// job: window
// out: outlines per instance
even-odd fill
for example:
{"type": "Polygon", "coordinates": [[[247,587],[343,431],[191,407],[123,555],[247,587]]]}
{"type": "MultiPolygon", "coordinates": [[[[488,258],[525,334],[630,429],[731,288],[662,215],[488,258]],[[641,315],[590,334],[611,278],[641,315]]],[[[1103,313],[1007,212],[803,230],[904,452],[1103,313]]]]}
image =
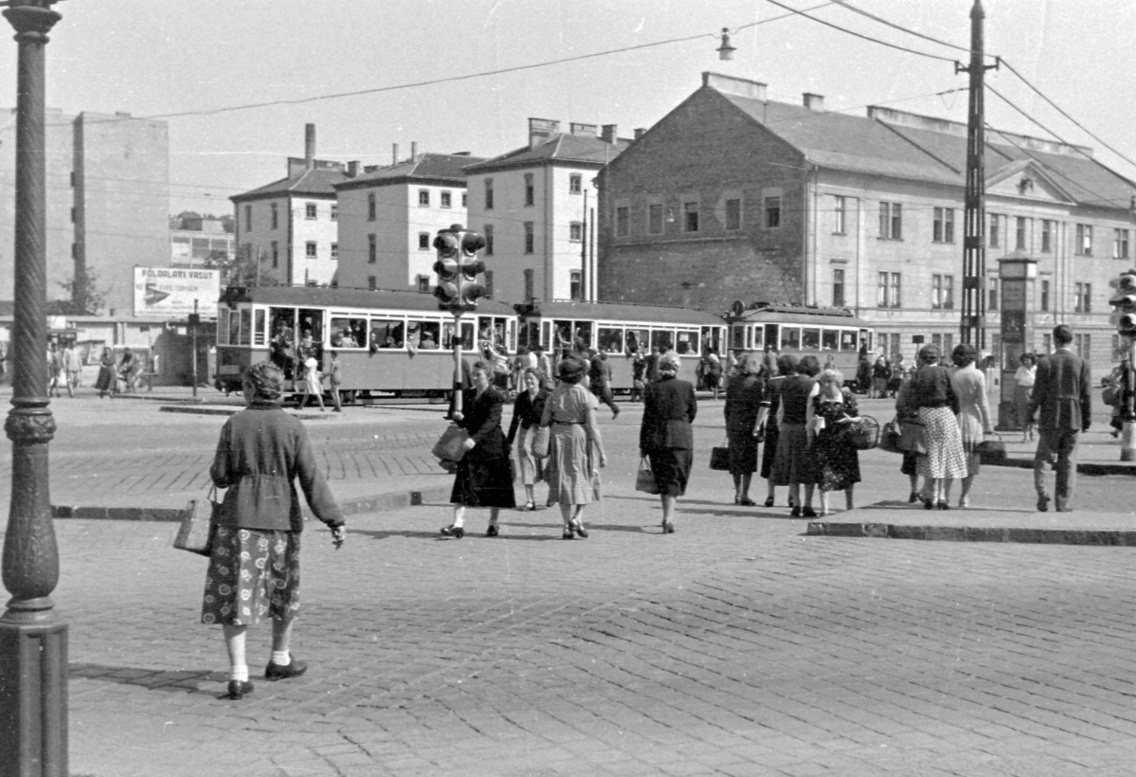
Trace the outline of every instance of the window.
{"type": "Polygon", "coordinates": [[[484,273],[484,296],[489,299],[494,298],[494,274],[492,270],[486,270],[484,273]]]}
{"type": "Polygon", "coordinates": [[[494,225],[484,225],[484,236],[486,244],[485,247],[486,255],[490,256],[494,254],[494,225]]]}
{"type": "Polygon", "coordinates": [[[1074,313],[1091,313],[1091,283],[1077,282],[1074,285],[1074,313]]]}
{"type": "Polygon", "coordinates": [[[615,211],[616,229],[616,237],[627,237],[630,233],[630,229],[629,208],[626,206],[618,206],[615,211]]]}
{"type": "Polygon", "coordinates": [[[278,229],[279,225],[279,211],[277,203],[271,203],[270,207],[271,217],[271,229],[278,229]]]}
{"type": "Polygon", "coordinates": [[[1076,224],[1076,234],[1075,255],[1092,256],[1092,226],[1084,224],[1076,224]]]}
{"type": "Polygon", "coordinates": [[[525,301],[531,300],[534,295],[534,271],[531,269],[525,269],[523,272],[523,276],[524,290],[523,297],[525,301]]]}
{"type": "Polygon", "coordinates": [[[725,208],[725,229],[729,231],[741,230],[741,200],[736,198],[726,199],[725,208]]]}
{"type": "Polygon", "coordinates": [[[452,207],[452,193],[448,191],[442,191],[440,194],[440,207],[448,209],[452,207]]]}
{"type": "Polygon", "coordinates": [[[878,277],[877,306],[883,308],[899,308],[901,304],[900,293],[901,277],[900,273],[886,272],[879,272],[878,277]]]}
{"type": "Polygon", "coordinates": [[[418,205],[421,207],[430,207],[430,191],[427,189],[420,189],[418,192],[418,205]]]}
{"type": "Polygon", "coordinates": [[[582,299],[582,271],[574,270],[570,272],[570,300],[578,300],[582,299]]]}
{"type": "Polygon", "coordinates": [[[374,264],[377,262],[377,240],[375,234],[368,234],[368,264],[374,264]]]}
{"type": "Polygon", "coordinates": [[[317,243],[313,241],[307,241],[305,244],[305,254],[306,258],[314,259],[318,257],[317,248],[317,243]]]}
{"type": "Polygon", "coordinates": [[[570,222],[570,233],[569,238],[571,242],[581,242],[583,239],[583,224],[580,222],[570,222]]]}
{"type": "Polygon", "coordinates": [[[307,203],[305,206],[305,218],[308,220],[315,220],[318,214],[317,209],[317,205],[314,203],[307,203]]]}
{"type": "Polygon", "coordinates": [[[773,196],[764,198],[764,224],[766,229],[775,229],[780,227],[781,223],[781,196],[773,196]]]}
{"type": "Polygon", "coordinates": [[[418,250],[429,250],[431,246],[430,233],[426,232],[420,232],[418,235],[418,250]]]}
{"type": "Polygon", "coordinates": [[[998,310],[998,279],[993,277],[988,279],[988,310],[998,310]]]}
{"type": "Polygon", "coordinates": [[[932,241],[938,243],[953,243],[954,217],[954,209],[950,208],[941,208],[937,207],[933,209],[933,230],[932,241]]]}
{"type": "Polygon", "coordinates": [[[1052,353],[1052,334],[1044,334],[1042,340],[1042,352],[1046,354],[1052,353]]]}
{"type": "Polygon", "coordinates": [[[245,228],[246,232],[252,232],[252,209],[251,205],[245,205],[245,228]]]}
{"type": "Polygon", "coordinates": [[[494,199],[493,178],[487,178],[484,183],[485,209],[493,209],[494,205],[494,199]]]}
{"type": "Polygon", "coordinates": [[[1113,259],[1127,259],[1129,254],[1129,230],[1125,229],[1115,229],[1114,238],[1113,259]]]}
{"type": "Polygon", "coordinates": [[[832,307],[845,307],[845,269],[833,269],[833,284],[832,307]]]}
{"type": "Polygon", "coordinates": [[[1050,253],[1052,250],[1052,241],[1055,222],[1051,220],[1043,219],[1041,222],[1041,253],[1050,253]]]}
{"type": "Polygon", "coordinates": [[[430,291],[430,276],[420,274],[416,276],[416,288],[421,293],[430,291]]]}
{"type": "Polygon", "coordinates": [[[879,216],[879,239],[902,240],[902,206],[898,203],[881,202],[879,216]]]}
{"type": "Polygon", "coordinates": [[[931,300],[933,309],[953,309],[953,275],[946,275],[934,274],[932,277],[932,293],[931,300]]]}
{"type": "Polygon", "coordinates": [[[663,234],[663,205],[656,203],[648,206],[648,234],[663,234]]]}
{"type": "Polygon", "coordinates": [[[953,349],[953,334],[949,333],[945,334],[932,334],[932,343],[940,348],[944,354],[949,354],[953,349]]]}
{"type": "Polygon", "coordinates": [[[1000,243],[1000,233],[999,229],[1000,223],[1000,217],[996,214],[990,214],[989,231],[989,247],[999,247],[1000,243]]]}
{"type": "Polygon", "coordinates": [[[699,232],[699,204],[696,200],[695,202],[688,202],[684,203],[684,232],[699,232]]]}
{"type": "Polygon", "coordinates": [[[1050,281],[1044,279],[1040,281],[1040,302],[1039,306],[1041,311],[1045,312],[1049,311],[1050,305],[1050,281]]]}
{"type": "MultiPolygon", "coordinates": [[[[408,321],[409,339],[410,343],[419,349],[430,351],[439,350],[441,346],[441,340],[440,333],[441,325],[439,321],[417,320],[408,321]]],[[[420,279],[425,279],[427,292],[429,289],[429,276],[420,276],[420,279]]]]}
{"type": "Polygon", "coordinates": [[[340,349],[365,349],[367,345],[367,319],[363,317],[333,317],[330,321],[330,343],[333,348],[340,349]]]}
{"type": "Polygon", "coordinates": [[[377,216],[376,198],[374,193],[368,193],[368,221],[375,221],[377,216]]]}
{"type": "Polygon", "coordinates": [[[1074,334],[1074,349],[1076,354],[1087,361],[1091,355],[1091,334],[1074,334]]]}
{"type": "Polygon", "coordinates": [[[1015,218],[1015,248],[1019,250],[1026,250],[1027,244],[1027,218],[1019,216],[1015,218]]]}
{"type": "Polygon", "coordinates": [[[529,254],[533,253],[535,244],[534,231],[534,222],[524,222],[524,253],[529,254]]]}
{"type": "Polygon", "coordinates": [[[833,230],[834,234],[846,234],[847,200],[845,196],[834,196],[834,219],[833,230]]]}
{"type": "Polygon", "coordinates": [[[338,243],[331,243],[331,249],[330,247],[331,254],[331,258],[337,260],[338,258],[338,243]]]}
{"type": "Polygon", "coordinates": [[[377,290],[377,280],[376,276],[368,276],[368,290],[377,290]]]}
{"type": "Polygon", "coordinates": [[[271,241],[271,266],[274,268],[278,268],[279,264],[279,246],[277,241],[271,241]]]}
{"type": "Polygon", "coordinates": [[[331,220],[336,221],[338,220],[338,204],[332,203],[330,209],[330,216],[331,220]]]}
{"type": "Polygon", "coordinates": [[[571,174],[569,178],[569,194],[582,194],[582,176],[579,174],[571,174]]]}
{"type": "Polygon", "coordinates": [[[530,173],[524,174],[524,206],[533,206],[535,198],[534,176],[530,173]]]}

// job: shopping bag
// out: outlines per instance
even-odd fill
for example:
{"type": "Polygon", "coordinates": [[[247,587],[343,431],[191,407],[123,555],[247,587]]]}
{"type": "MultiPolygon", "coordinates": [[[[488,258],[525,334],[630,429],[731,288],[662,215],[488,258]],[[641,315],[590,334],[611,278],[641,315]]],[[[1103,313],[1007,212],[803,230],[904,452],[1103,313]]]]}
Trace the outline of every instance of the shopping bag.
{"type": "Polygon", "coordinates": [[[858,450],[869,450],[876,447],[879,441],[880,433],[880,426],[874,417],[861,415],[857,421],[850,424],[847,432],[848,440],[852,447],[858,450]]]}
{"type": "Polygon", "coordinates": [[[927,454],[925,431],[923,424],[917,421],[905,421],[901,423],[901,432],[900,447],[905,452],[912,453],[918,455],[923,455],[927,454]]]}
{"type": "Polygon", "coordinates": [[[1001,436],[995,433],[999,439],[985,439],[976,446],[977,454],[978,452],[980,464],[998,465],[1003,464],[1007,457],[1007,451],[1005,443],[1001,440],[1001,436]]]}
{"type": "Polygon", "coordinates": [[[542,459],[549,456],[550,446],[550,427],[546,426],[537,426],[532,435],[531,450],[533,456],[538,459],[542,459]]]}
{"type": "Polygon", "coordinates": [[[197,500],[189,500],[185,514],[173,543],[172,547],[208,557],[211,553],[214,531],[221,517],[222,503],[216,499],[217,489],[214,485],[210,490],[204,504],[199,505],[197,500]]]}
{"type": "Polygon", "coordinates": [[[460,461],[466,452],[465,443],[469,438],[468,432],[455,424],[450,424],[433,448],[432,453],[439,461],[455,463],[460,461]]]}
{"type": "Polygon", "coordinates": [[[900,446],[902,434],[901,427],[897,419],[893,419],[885,424],[881,431],[878,447],[882,450],[893,453],[901,454],[905,452],[900,446]]]}
{"type": "Polygon", "coordinates": [[[637,473],[635,485],[635,490],[650,494],[659,494],[659,489],[647,457],[643,457],[637,473]]]}
{"type": "Polygon", "coordinates": [[[728,471],[730,458],[728,445],[718,446],[712,448],[710,463],[710,470],[728,471]]]}

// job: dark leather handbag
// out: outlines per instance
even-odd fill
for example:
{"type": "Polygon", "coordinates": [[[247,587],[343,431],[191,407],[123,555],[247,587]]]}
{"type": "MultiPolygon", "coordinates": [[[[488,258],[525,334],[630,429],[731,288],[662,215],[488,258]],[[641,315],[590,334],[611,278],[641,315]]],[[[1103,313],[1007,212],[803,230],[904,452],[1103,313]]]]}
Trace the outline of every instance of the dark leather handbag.
{"type": "Polygon", "coordinates": [[[710,470],[728,471],[730,458],[728,445],[712,447],[710,465],[710,470]]]}
{"type": "Polygon", "coordinates": [[[881,431],[878,447],[882,450],[893,453],[900,454],[905,453],[900,444],[902,436],[901,426],[896,418],[885,424],[881,431]]]}
{"type": "Polygon", "coordinates": [[[450,424],[446,429],[441,437],[432,449],[432,454],[441,462],[457,463],[465,456],[465,443],[470,437],[466,431],[455,424],[450,424]]]}
{"type": "Polygon", "coordinates": [[[659,494],[659,489],[654,474],[650,467],[649,461],[645,456],[641,461],[639,468],[636,475],[635,490],[641,492],[649,494],[659,494]]]}
{"type": "Polygon", "coordinates": [[[976,450],[979,456],[980,464],[999,465],[1005,463],[1007,456],[1007,451],[1005,443],[1001,440],[1001,436],[995,433],[998,439],[985,439],[977,445],[976,450]]]}
{"type": "Polygon", "coordinates": [[[900,447],[905,452],[912,453],[918,455],[923,455],[927,454],[925,429],[923,423],[913,420],[911,421],[903,421],[901,424],[901,432],[900,447]]]}

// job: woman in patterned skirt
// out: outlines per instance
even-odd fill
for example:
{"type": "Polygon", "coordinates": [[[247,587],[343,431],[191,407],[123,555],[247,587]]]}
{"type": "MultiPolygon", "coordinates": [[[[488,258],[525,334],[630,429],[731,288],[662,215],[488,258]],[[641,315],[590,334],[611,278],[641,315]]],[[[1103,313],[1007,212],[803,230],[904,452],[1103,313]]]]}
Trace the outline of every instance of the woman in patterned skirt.
{"type": "Polygon", "coordinates": [[[933,344],[922,347],[919,353],[920,366],[912,379],[910,407],[916,409],[924,431],[926,454],[919,457],[918,473],[925,478],[923,500],[925,508],[945,510],[949,508],[945,489],[947,480],[951,478],[963,479],[967,476],[966,460],[958,422],[959,400],[952,378],[947,368],[940,365],[941,349],[933,344]]]}
{"type": "Polygon", "coordinates": [[[548,504],[559,503],[563,522],[562,539],[587,538],[588,533],[582,521],[586,505],[599,499],[599,469],[607,465],[595,413],[599,401],[582,383],[588,368],[588,364],[576,356],[570,355],[562,358],[558,366],[559,383],[545,403],[540,424],[550,428],[549,460],[547,477],[549,487],[548,504]]]}
{"type": "MultiPolygon", "coordinates": [[[[985,436],[993,434],[986,392],[985,375],[976,367],[977,351],[971,344],[960,344],[953,349],[952,358],[956,368],[953,375],[954,385],[959,398],[958,421],[963,448],[966,455],[967,474],[962,480],[962,487],[958,507],[969,507],[969,495],[975,476],[979,473],[980,458],[978,447],[985,436]]],[[[945,496],[949,503],[951,482],[947,482],[945,496]]]]}
{"type": "Polygon", "coordinates": [[[843,386],[843,374],[834,369],[825,369],[817,377],[817,390],[810,400],[806,426],[812,441],[812,454],[815,460],[817,484],[820,491],[820,516],[829,515],[828,496],[829,491],[844,491],[847,511],[854,509],[854,485],[861,480],[857,451],[850,442],[846,431],[860,419],[854,395],[843,386]],[[816,419],[824,419],[822,424],[816,419]]]}

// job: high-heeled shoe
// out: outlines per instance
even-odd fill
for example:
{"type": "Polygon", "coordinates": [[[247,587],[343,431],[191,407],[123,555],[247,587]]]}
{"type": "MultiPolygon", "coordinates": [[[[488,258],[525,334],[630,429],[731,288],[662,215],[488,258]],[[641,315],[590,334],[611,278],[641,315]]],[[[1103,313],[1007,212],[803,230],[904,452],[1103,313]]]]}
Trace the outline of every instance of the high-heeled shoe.
{"type": "Polygon", "coordinates": [[[563,529],[562,536],[562,540],[574,540],[575,536],[574,532],[571,527],[567,527],[563,529]]]}
{"type": "Polygon", "coordinates": [[[801,513],[801,508],[796,506],[792,506],[790,512],[790,517],[800,517],[801,513]]]}
{"type": "Polygon", "coordinates": [[[227,687],[227,694],[220,698],[226,698],[232,700],[241,700],[244,696],[252,693],[254,689],[253,685],[250,681],[230,680],[227,687]]]}
{"type": "Polygon", "coordinates": [[[950,508],[948,502],[944,501],[939,501],[937,504],[937,510],[949,510],[950,508]]]}
{"type": "Polygon", "coordinates": [[[756,502],[748,497],[743,497],[737,502],[741,506],[756,506],[756,502]]]}
{"type": "Polygon", "coordinates": [[[442,528],[440,533],[444,536],[451,536],[460,539],[464,537],[464,527],[452,525],[442,528]]]}
{"type": "Polygon", "coordinates": [[[807,518],[813,518],[817,517],[816,511],[811,507],[805,506],[801,512],[801,516],[807,518]]]}
{"type": "Polygon", "coordinates": [[[499,537],[499,529],[497,524],[491,524],[487,527],[486,534],[487,537],[499,537]]]}
{"type": "Polygon", "coordinates": [[[775,502],[774,497],[772,496],[768,496],[763,505],[767,508],[773,507],[775,502]]]}
{"type": "Polygon", "coordinates": [[[588,538],[588,533],[580,521],[573,521],[570,526],[571,529],[574,530],[575,534],[581,538],[584,539],[588,538]]]}
{"type": "Polygon", "coordinates": [[[935,508],[935,504],[934,500],[925,497],[921,497],[925,509],[930,510],[935,508]]]}
{"type": "Polygon", "coordinates": [[[664,521],[662,524],[662,534],[673,534],[675,531],[674,524],[670,522],[664,521]]]}

